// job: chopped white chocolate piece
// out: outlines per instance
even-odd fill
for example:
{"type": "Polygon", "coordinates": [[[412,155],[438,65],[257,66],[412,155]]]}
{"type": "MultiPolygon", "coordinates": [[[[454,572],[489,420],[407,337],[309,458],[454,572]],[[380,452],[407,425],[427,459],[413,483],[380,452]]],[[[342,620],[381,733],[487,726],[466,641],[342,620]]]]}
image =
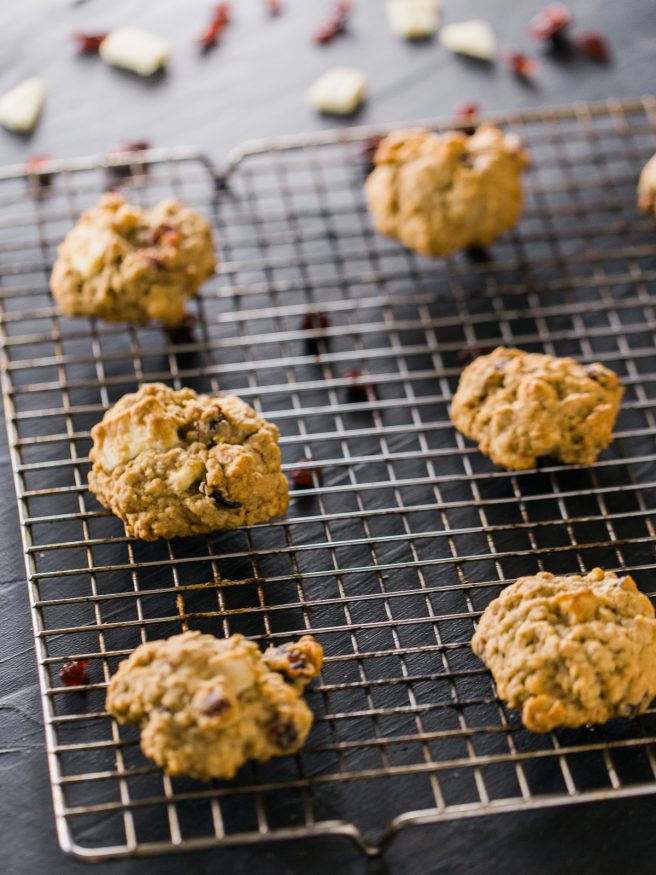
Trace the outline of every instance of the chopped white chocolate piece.
{"type": "Polygon", "coordinates": [[[141,76],[150,76],[166,64],[171,51],[169,42],[157,35],[138,28],[126,26],[112,31],[100,44],[99,53],[103,60],[108,63],[131,71],[141,76]]]}
{"type": "Polygon", "coordinates": [[[441,0],[388,0],[387,11],[390,28],[393,33],[406,39],[418,39],[431,36],[437,30],[441,8],[441,0]]]}
{"type": "Polygon", "coordinates": [[[366,79],[363,73],[356,68],[336,67],[329,70],[320,77],[311,88],[308,94],[311,105],[320,112],[337,115],[349,115],[357,109],[363,101],[366,87],[366,79]]]}
{"type": "Polygon", "coordinates": [[[440,41],[447,48],[454,52],[486,61],[492,61],[496,54],[496,40],[493,32],[488,22],[482,19],[475,19],[443,26],[440,31],[440,41]]]}
{"type": "Polygon", "coordinates": [[[11,130],[26,132],[30,131],[35,125],[39,117],[45,99],[46,89],[42,80],[36,77],[24,81],[10,91],[0,97],[0,124],[11,130]]]}

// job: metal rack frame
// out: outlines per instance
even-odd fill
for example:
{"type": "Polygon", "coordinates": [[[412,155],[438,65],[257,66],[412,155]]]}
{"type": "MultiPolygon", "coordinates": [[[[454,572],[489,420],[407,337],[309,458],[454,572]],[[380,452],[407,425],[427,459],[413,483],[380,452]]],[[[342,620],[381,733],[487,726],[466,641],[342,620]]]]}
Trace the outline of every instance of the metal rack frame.
{"type": "Polygon", "coordinates": [[[496,119],[519,132],[532,158],[524,216],[516,229],[493,246],[494,261],[479,263],[460,255],[431,263],[372,233],[362,195],[365,168],[357,143],[382,132],[360,129],[247,145],[219,172],[195,150],[154,150],[137,157],[56,162],[32,175],[17,167],[0,170],[0,326],[4,404],[25,557],[56,821],[62,849],[88,860],[327,834],[347,834],[368,853],[378,853],[404,825],[655,792],[656,711],[599,727],[531,736],[497,698],[490,677],[468,648],[476,618],[509,579],[540,570],[627,569],[653,597],[656,397],[656,246],[653,223],[634,209],[636,172],[656,147],[656,100],[647,99],[526,112],[496,119]],[[315,487],[295,492],[287,518],[243,531],[153,544],[132,541],[86,490],[90,427],[121,394],[154,379],[211,391],[236,391],[280,426],[284,468],[311,467],[315,487]],[[206,784],[166,777],[140,754],[136,730],[119,728],[104,711],[104,687],[119,661],[139,643],[184,629],[247,634],[264,644],[312,631],[326,648],[325,672],[307,693],[317,721],[301,754],[242,769],[235,781],[206,784]],[[173,193],[212,216],[223,263],[195,303],[196,336],[174,343],[155,329],[65,319],[55,309],[46,285],[56,245],[78,214],[106,188],[110,173],[142,204],[173,193]],[[466,358],[499,343],[603,362],[619,372],[627,389],[613,444],[592,467],[567,467],[547,459],[535,472],[497,470],[449,425],[448,403],[466,358]],[[61,686],[57,672],[63,661],[89,658],[90,683],[80,690],[61,686]],[[314,329],[302,326],[307,312],[326,313],[329,324],[314,329]],[[353,385],[353,365],[370,372],[353,385]]]}

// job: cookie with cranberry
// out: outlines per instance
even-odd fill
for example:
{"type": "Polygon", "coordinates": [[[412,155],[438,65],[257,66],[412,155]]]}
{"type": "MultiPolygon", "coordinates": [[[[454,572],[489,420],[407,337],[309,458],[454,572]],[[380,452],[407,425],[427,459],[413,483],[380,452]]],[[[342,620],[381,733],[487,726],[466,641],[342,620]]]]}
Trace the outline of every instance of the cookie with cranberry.
{"type": "Polygon", "coordinates": [[[119,666],[108,686],[106,708],[119,722],[137,724],[141,729],[141,746],[144,753],[171,776],[186,775],[204,780],[216,778],[230,779],[248,759],[264,762],[272,757],[294,753],[303,746],[313,721],[313,715],[302,697],[305,685],[320,673],[323,656],[322,648],[311,635],[283,648],[271,648],[262,654],[256,645],[238,633],[224,640],[196,632],[187,632],[167,639],[142,644],[119,666]]]}
{"type": "Polygon", "coordinates": [[[523,198],[521,174],[528,160],[515,134],[505,134],[494,125],[481,125],[472,135],[457,131],[438,134],[425,130],[402,130],[391,133],[380,142],[374,156],[375,167],[365,183],[365,192],[375,228],[381,234],[397,238],[408,248],[426,256],[443,257],[465,247],[485,247],[515,225],[522,210],[523,198]]]}
{"type": "Polygon", "coordinates": [[[284,513],[288,504],[288,481],[282,472],[278,429],[236,396],[200,395],[188,388],[175,391],[162,384],[144,384],[137,393],[124,395],[92,430],[91,468],[88,485],[100,502],[122,520],[129,535],[146,540],[203,534],[261,523],[284,513]]]}
{"type": "Polygon", "coordinates": [[[139,323],[157,320],[174,327],[184,319],[186,300],[196,295],[202,283],[215,272],[216,262],[210,224],[193,209],[173,199],[164,200],[151,209],[143,209],[129,203],[118,193],[104,194],[97,206],[86,211],[59,247],[50,282],[51,291],[62,313],[68,316],[93,316],[112,322],[125,321],[139,323]]]}
{"type": "Polygon", "coordinates": [[[558,727],[575,727],[603,723],[614,717],[634,716],[645,711],[656,694],[656,622],[654,609],[649,599],[638,590],[632,578],[596,568],[587,575],[574,574],[558,576],[545,572],[522,578],[506,588],[484,611],[472,640],[472,649],[492,672],[499,696],[520,712],[524,725],[533,732],[546,732],[558,727]]]}
{"type": "Polygon", "coordinates": [[[584,366],[572,359],[522,351],[518,349],[499,347],[489,354],[479,356],[463,371],[450,408],[451,419],[458,430],[478,443],[480,451],[491,458],[497,465],[513,469],[534,468],[539,457],[550,456],[569,464],[591,464],[610,442],[623,391],[618,376],[599,362],[584,366]]]}

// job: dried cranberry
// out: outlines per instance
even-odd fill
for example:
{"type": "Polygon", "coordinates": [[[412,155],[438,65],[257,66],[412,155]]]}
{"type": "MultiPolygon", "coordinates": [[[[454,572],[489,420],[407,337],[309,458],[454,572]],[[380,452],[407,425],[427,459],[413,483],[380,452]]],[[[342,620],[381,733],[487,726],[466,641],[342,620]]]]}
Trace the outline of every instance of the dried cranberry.
{"type": "Polygon", "coordinates": [[[345,32],[351,11],[351,3],[346,0],[342,0],[342,2],[338,2],[324,22],[315,32],[313,38],[316,43],[321,45],[329,43],[338,35],[345,32]]]}
{"type": "Polygon", "coordinates": [[[268,731],[269,739],[278,747],[284,750],[288,750],[294,747],[298,741],[298,732],[293,722],[288,719],[278,719],[270,724],[268,731]]]}
{"type": "Polygon", "coordinates": [[[98,54],[100,45],[106,37],[108,33],[100,33],[90,34],[81,32],[77,32],[72,35],[72,39],[77,43],[80,54],[87,55],[93,55],[98,54]]]}
{"type": "Polygon", "coordinates": [[[369,372],[359,368],[352,368],[342,372],[341,376],[348,381],[347,389],[348,395],[355,399],[366,400],[370,392],[374,392],[376,388],[375,384],[371,379],[369,372]]]}
{"type": "Polygon", "coordinates": [[[203,713],[209,716],[218,716],[224,713],[230,709],[231,705],[230,701],[221,693],[217,691],[211,691],[204,700],[202,708],[203,713]]]}
{"type": "Polygon", "coordinates": [[[219,427],[226,419],[220,407],[217,405],[200,418],[192,423],[190,427],[184,432],[184,438],[190,442],[200,442],[208,445],[214,442],[219,427]]]}
{"type": "Polygon", "coordinates": [[[214,502],[217,506],[228,509],[234,509],[242,507],[241,503],[233,500],[220,491],[214,491],[209,488],[206,481],[203,481],[199,486],[199,491],[214,502]]]}
{"type": "Polygon", "coordinates": [[[504,59],[510,71],[516,76],[522,79],[529,79],[534,76],[536,68],[536,64],[534,60],[523,53],[513,50],[509,50],[504,54],[504,59]]]}
{"type": "Polygon", "coordinates": [[[605,38],[599,33],[595,31],[587,31],[576,36],[573,41],[574,46],[578,52],[591,59],[598,61],[605,61],[609,59],[611,54],[609,44],[605,38]]]}
{"type": "Polygon", "coordinates": [[[31,176],[29,180],[31,189],[35,196],[41,195],[44,189],[48,189],[53,183],[54,174],[50,172],[38,172],[43,166],[48,164],[52,160],[50,155],[44,154],[37,154],[27,159],[24,166],[25,173],[31,176]]]}
{"type": "Polygon", "coordinates": [[[213,15],[209,23],[199,36],[198,41],[203,50],[207,50],[215,46],[219,37],[230,22],[230,8],[228,3],[219,3],[215,8],[213,15]]]}
{"type": "Polygon", "coordinates": [[[566,6],[559,4],[553,4],[546,7],[531,20],[530,27],[530,31],[531,35],[538,39],[546,41],[550,40],[553,41],[562,38],[573,21],[573,17],[570,11],[566,6]]]}
{"type": "Polygon", "coordinates": [[[363,168],[367,174],[370,173],[374,166],[374,158],[381,138],[373,137],[362,141],[358,146],[357,151],[358,158],[362,162],[363,168]]]}
{"type": "MultiPolygon", "coordinates": [[[[307,312],[303,318],[301,325],[301,329],[307,331],[321,331],[331,326],[331,321],[327,314],[320,312],[307,312]]],[[[318,338],[314,336],[306,337],[306,345],[308,353],[312,355],[319,355],[318,338]]],[[[328,342],[325,337],[323,342],[328,342]]]]}
{"type": "Polygon", "coordinates": [[[470,134],[474,132],[476,128],[475,120],[480,116],[480,106],[475,102],[466,102],[457,106],[454,116],[454,122],[458,125],[463,128],[466,133],[470,134]]]}
{"type": "Polygon", "coordinates": [[[264,0],[265,6],[270,16],[274,17],[279,15],[282,12],[283,8],[281,0],[264,0]]]}
{"type": "MultiPolygon", "coordinates": [[[[110,186],[117,184],[133,176],[133,173],[147,174],[147,165],[141,164],[134,168],[130,163],[115,163],[107,167],[107,171],[110,182],[110,186]]],[[[138,141],[126,141],[110,151],[109,156],[110,159],[120,154],[145,151],[151,148],[149,141],[140,140],[138,141]]]]}
{"type": "Polygon", "coordinates": [[[468,347],[459,352],[457,358],[458,364],[465,366],[469,364],[482,355],[487,355],[493,351],[491,347],[482,347],[478,348],[474,347],[468,347]]]}
{"type": "Polygon", "coordinates": [[[66,662],[59,670],[59,676],[62,682],[67,686],[78,686],[88,683],[87,669],[89,664],[89,660],[84,659],[82,660],[74,660],[66,662]]]}
{"type": "Polygon", "coordinates": [[[301,325],[302,330],[315,330],[330,328],[331,322],[327,314],[320,312],[309,312],[304,315],[301,325]]]}
{"type": "Polygon", "coordinates": [[[166,266],[164,262],[157,256],[152,253],[146,249],[141,249],[136,253],[139,257],[149,262],[152,266],[158,270],[165,270],[166,266]]]}
{"type": "MultiPolygon", "coordinates": [[[[297,487],[302,489],[309,488],[313,488],[315,484],[313,474],[320,485],[323,483],[323,470],[321,466],[316,465],[311,467],[304,467],[292,470],[290,473],[290,478],[297,487]]],[[[310,460],[304,457],[299,460],[302,463],[306,463],[310,460]]]]}

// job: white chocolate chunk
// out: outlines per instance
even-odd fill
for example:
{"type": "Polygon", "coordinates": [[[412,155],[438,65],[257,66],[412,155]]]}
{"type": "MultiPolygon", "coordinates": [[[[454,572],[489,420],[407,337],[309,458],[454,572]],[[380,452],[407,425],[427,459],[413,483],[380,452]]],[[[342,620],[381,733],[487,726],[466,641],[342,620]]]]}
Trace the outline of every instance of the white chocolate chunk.
{"type": "Polygon", "coordinates": [[[113,236],[109,231],[99,232],[95,229],[84,226],[81,226],[74,231],[75,248],[72,252],[71,263],[72,267],[80,274],[83,279],[88,279],[100,271],[108,246],[113,242],[113,236]]]}
{"type": "Polygon", "coordinates": [[[393,33],[406,39],[418,39],[430,36],[437,30],[441,8],[441,0],[388,0],[387,11],[390,28],[393,33]]]}
{"type": "Polygon", "coordinates": [[[180,468],[173,471],[170,475],[170,479],[174,489],[179,493],[186,492],[193,483],[200,480],[205,475],[205,466],[201,459],[188,459],[180,468]]]}
{"type": "Polygon", "coordinates": [[[35,125],[38,119],[45,99],[46,91],[43,81],[36,77],[24,81],[13,89],[0,97],[0,124],[11,130],[26,132],[30,131],[35,125]]]}
{"type": "Polygon", "coordinates": [[[150,76],[166,64],[171,50],[169,42],[157,35],[138,28],[125,26],[112,31],[100,44],[99,53],[103,60],[108,63],[131,71],[141,76],[150,76]]]}
{"type": "Polygon", "coordinates": [[[348,115],[354,112],[360,105],[364,98],[366,86],[366,79],[363,73],[355,68],[335,67],[323,74],[314,84],[308,93],[308,97],[312,106],[320,112],[337,115],[348,115]]]}
{"type": "Polygon", "coordinates": [[[476,19],[443,26],[440,32],[440,41],[447,48],[454,52],[486,61],[492,61],[496,54],[496,40],[493,32],[488,22],[482,19],[476,19]]]}

